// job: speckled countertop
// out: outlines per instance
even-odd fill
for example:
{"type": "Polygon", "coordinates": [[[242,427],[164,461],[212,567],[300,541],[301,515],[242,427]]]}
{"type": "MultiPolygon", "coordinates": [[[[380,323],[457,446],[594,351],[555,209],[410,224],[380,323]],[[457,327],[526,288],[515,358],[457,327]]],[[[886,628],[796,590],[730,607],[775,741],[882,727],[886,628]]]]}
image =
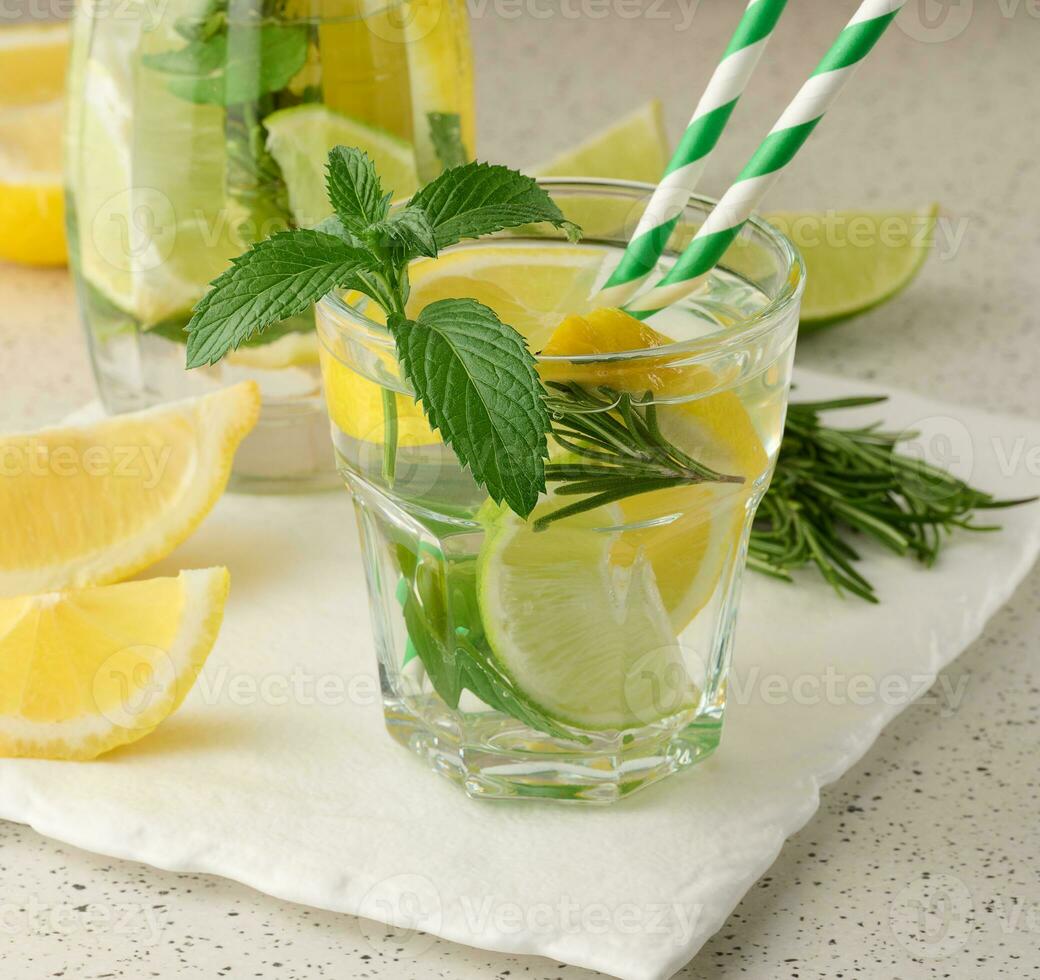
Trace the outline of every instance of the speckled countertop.
{"type": "MultiPolygon", "coordinates": [[[[1040,976],[1040,679],[1036,656],[1040,632],[1040,570],[1036,569],[978,640],[942,677],[936,696],[905,711],[858,766],[823,793],[822,806],[681,977],[976,978],[1040,976]],[[924,879],[940,880],[951,914],[940,933],[913,933],[906,914],[930,893],[924,879]]],[[[940,200],[948,220],[938,254],[900,300],[800,346],[805,365],[902,386],[948,400],[1008,412],[1040,415],[1040,285],[1040,129],[1036,117],[1040,10],[1028,2],[911,0],[902,18],[772,196],[774,207],[899,206],[940,200]]],[[[417,960],[396,960],[393,940],[381,943],[349,917],[288,905],[219,878],[168,873],[88,854],[48,840],[22,826],[0,823],[0,955],[4,975],[19,980],[59,976],[91,977],[434,978],[585,978],[590,973],[546,960],[510,957],[437,942],[417,960]]],[[[470,4],[477,52],[482,146],[487,156],[530,164],[648,97],[662,97],[673,136],[680,129],[735,18],[734,0],[634,3],[623,0],[494,0],[470,4]]],[[[55,420],[91,396],[91,380],[65,273],[23,271],[0,265],[0,427],[20,427],[55,420]]],[[[719,192],[853,8],[852,0],[794,1],[704,185],[719,192]]]]}

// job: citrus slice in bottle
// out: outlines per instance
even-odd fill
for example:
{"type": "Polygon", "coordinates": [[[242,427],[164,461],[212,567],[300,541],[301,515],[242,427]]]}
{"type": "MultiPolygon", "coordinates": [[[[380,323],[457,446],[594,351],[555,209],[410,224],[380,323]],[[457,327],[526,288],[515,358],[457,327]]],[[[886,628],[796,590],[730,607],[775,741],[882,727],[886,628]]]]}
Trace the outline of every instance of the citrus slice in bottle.
{"type": "Polygon", "coordinates": [[[418,183],[414,150],[410,144],[392,133],[335,111],[322,104],[310,103],[274,112],[263,120],[268,133],[268,149],[280,167],[289,192],[290,205],[295,219],[301,226],[312,226],[333,213],[326,196],[325,171],[329,151],[337,145],[359,147],[372,158],[384,190],[394,192],[395,198],[407,197],[417,189],[418,183]]]}
{"type": "Polygon", "coordinates": [[[410,0],[406,17],[389,15],[379,23],[381,27],[396,20],[403,21],[401,39],[407,54],[413,122],[412,127],[419,172],[424,181],[432,180],[444,167],[433,137],[434,115],[457,116],[461,149],[467,159],[476,159],[473,69],[466,0],[410,0]]]}
{"type": "MultiPolygon", "coordinates": [[[[487,532],[478,560],[478,600],[487,641],[503,669],[530,700],[553,719],[587,730],[624,730],[647,725],[696,704],[696,692],[687,677],[680,648],[646,560],[638,559],[623,569],[612,562],[612,554],[622,533],[618,528],[625,519],[620,507],[608,506],[551,525],[543,532],[533,532],[530,524],[505,509],[485,513],[487,532]]],[[[559,503],[551,500],[540,505],[533,516],[559,503]]]]}
{"type": "Polygon", "coordinates": [[[33,433],[0,437],[0,541],[0,596],[23,595],[57,589],[86,587],[121,580],[164,557],[193,532],[224,491],[237,446],[258,420],[260,395],[255,383],[247,382],[201,397],[132,414],[112,417],[90,425],[49,428],[33,433]]]}
{"type": "Polygon", "coordinates": [[[800,330],[806,331],[820,328],[863,312],[892,298],[916,277],[931,250],[939,205],[933,204],[911,211],[872,212],[854,211],[821,213],[801,212],[775,212],[765,216],[790,238],[803,254],[807,271],[807,281],[801,307],[800,330]]]}
{"type": "Polygon", "coordinates": [[[124,64],[109,65],[91,58],[83,71],[80,129],[70,134],[71,186],[76,203],[77,242],[82,275],[107,301],[146,328],[170,320],[189,318],[192,306],[205,294],[209,284],[243,248],[225,200],[225,141],[223,109],[215,106],[192,104],[169,93],[163,74],[143,67],[135,74],[124,64]],[[133,114],[134,99],[148,111],[133,114]]]}
{"type": "Polygon", "coordinates": [[[177,578],[161,578],[82,590],[0,599],[0,756],[85,760],[148,735],[183,702],[210,652],[220,628],[230,581],[226,567],[181,572],[177,578]]]}

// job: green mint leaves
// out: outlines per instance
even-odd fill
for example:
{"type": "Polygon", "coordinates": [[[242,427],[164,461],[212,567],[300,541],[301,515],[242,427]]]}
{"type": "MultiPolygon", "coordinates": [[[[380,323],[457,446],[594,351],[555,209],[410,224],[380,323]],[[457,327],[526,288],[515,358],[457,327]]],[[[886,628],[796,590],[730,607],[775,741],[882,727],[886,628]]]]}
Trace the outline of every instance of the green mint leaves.
{"type": "Polygon", "coordinates": [[[330,151],[326,177],[326,184],[329,201],[344,227],[354,234],[361,236],[373,225],[383,220],[389,212],[391,193],[384,193],[373,162],[366,153],[354,148],[339,146],[330,151]]]}
{"type": "Polygon", "coordinates": [[[473,163],[447,170],[416,193],[410,203],[423,209],[427,214],[433,227],[438,247],[443,248],[465,239],[478,238],[503,229],[530,223],[547,222],[565,230],[571,240],[576,240],[581,230],[567,220],[545,191],[538,186],[535,180],[507,167],[482,163],[473,163]]]}
{"type": "Polygon", "coordinates": [[[389,320],[404,371],[421,402],[427,418],[496,502],[504,501],[519,515],[529,514],[545,486],[546,433],[551,424],[532,356],[518,331],[502,323],[491,309],[471,299],[446,299],[425,306],[415,322],[394,313],[389,320]]]}
{"type": "MultiPolygon", "coordinates": [[[[506,167],[471,162],[447,170],[404,204],[391,208],[392,189],[384,189],[371,159],[357,148],[337,147],[329,154],[326,187],[335,215],[315,229],[282,232],[252,247],[213,282],[188,323],[188,368],[211,364],[285,318],[301,313],[332,290],[347,288],[366,294],[384,309],[405,378],[410,382],[429,420],[492,498],[526,517],[545,488],[545,463],[550,422],[543,389],[524,338],[486,306],[466,297],[438,301],[420,310],[408,309],[408,262],[420,256],[435,257],[443,247],[511,227],[547,221],[574,238],[580,233],[534,180],[506,167]]],[[[387,418],[386,442],[392,459],[395,419],[387,418]]]]}
{"type": "MultiPolygon", "coordinates": [[[[195,103],[228,106],[254,102],[264,95],[282,90],[303,67],[307,59],[308,37],[306,27],[294,25],[245,25],[233,32],[228,32],[219,18],[201,22],[195,37],[182,49],[143,55],[141,60],[145,67],[171,75],[167,87],[178,97],[195,103]]],[[[182,36],[188,33],[187,27],[181,29],[182,36]]]]}
{"type": "Polygon", "coordinates": [[[304,311],[335,287],[358,285],[360,273],[372,270],[372,258],[368,252],[331,235],[315,230],[283,231],[257,244],[239,258],[212,283],[210,291],[197,305],[188,326],[187,367],[192,368],[214,363],[268,326],[304,311]]]}

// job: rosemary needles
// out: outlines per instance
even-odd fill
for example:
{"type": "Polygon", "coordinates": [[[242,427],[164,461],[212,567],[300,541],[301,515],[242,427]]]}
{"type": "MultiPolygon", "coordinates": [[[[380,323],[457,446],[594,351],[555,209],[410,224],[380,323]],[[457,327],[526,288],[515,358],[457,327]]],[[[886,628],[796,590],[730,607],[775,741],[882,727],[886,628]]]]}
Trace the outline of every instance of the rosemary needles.
{"type": "Polygon", "coordinates": [[[849,541],[859,531],[897,554],[910,556],[929,566],[934,563],[949,532],[956,528],[974,531],[997,530],[997,525],[972,523],[973,512],[1017,505],[1028,500],[998,500],[940,469],[897,452],[897,445],[914,434],[881,431],[879,423],[857,428],[832,428],[821,423],[819,415],[826,411],[877,404],[886,400],[881,396],[790,404],[786,428],[773,481],[757,512],[749,548],[748,567],[790,582],[792,570],[812,564],[839,594],[848,591],[870,602],[878,601],[871,583],[852,565],[861,557],[849,541]]]}

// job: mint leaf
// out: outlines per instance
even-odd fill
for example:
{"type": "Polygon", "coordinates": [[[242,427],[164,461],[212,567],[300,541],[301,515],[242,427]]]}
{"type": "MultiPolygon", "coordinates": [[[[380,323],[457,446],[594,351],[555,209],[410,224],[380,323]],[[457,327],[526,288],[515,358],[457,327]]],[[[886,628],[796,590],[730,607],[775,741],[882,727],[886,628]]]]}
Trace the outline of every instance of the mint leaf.
{"type": "Polygon", "coordinates": [[[362,249],[366,247],[364,241],[347,229],[339,217],[335,215],[331,215],[314,226],[315,231],[336,237],[351,245],[362,249]]]}
{"type": "Polygon", "coordinates": [[[427,116],[432,144],[441,166],[446,169],[462,165],[469,162],[470,158],[461,135],[461,116],[457,113],[429,112],[427,116]]]}
{"type": "Polygon", "coordinates": [[[416,256],[436,257],[438,250],[433,228],[425,212],[420,207],[408,206],[392,214],[387,218],[370,226],[365,236],[366,240],[372,244],[402,250],[396,256],[400,265],[416,256]]]}
{"type": "Polygon", "coordinates": [[[179,50],[143,55],[141,60],[146,67],[173,75],[168,84],[169,91],[181,98],[195,103],[227,106],[256,101],[265,94],[282,90],[303,67],[307,57],[308,36],[306,27],[295,25],[243,26],[236,28],[231,44],[226,31],[202,37],[179,50]]]}
{"type": "Polygon", "coordinates": [[[469,163],[446,171],[415,194],[409,204],[422,208],[427,214],[433,227],[438,247],[443,248],[466,238],[476,238],[510,227],[539,222],[547,222],[565,230],[572,241],[581,233],[579,228],[567,220],[546,192],[531,178],[503,166],[483,163],[469,163]]]}
{"type": "Polygon", "coordinates": [[[380,221],[387,215],[391,194],[384,194],[373,162],[364,151],[354,147],[336,146],[329,153],[326,175],[326,186],[329,200],[342,223],[351,232],[360,235],[371,225],[380,221]]]}
{"type": "Polygon", "coordinates": [[[269,325],[301,313],[335,287],[346,286],[367,291],[369,284],[361,276],[372,267],[372,259],[368,252],[350,245],[338,238],[312,230],[298,230],[280,233],[256,245],[233,261],[232,265],[211,284],[211,289],[198,304],[188,325],[187,368],[213,363],[269,325]]]}
{"type": "Polygon", "coordinates": [[[415,321],[394,313],[388,319],[406,377],[411,383],[432,427],[438,428],[461,462],[496,502],[504,501],[520,516],[529,515],[545,485],[544,460],[547,455],[546,436],[550,423],[534,361],[520,333],[500,321],[494,311],[472,299],[444,299],[426,306],[415,321]]]}

